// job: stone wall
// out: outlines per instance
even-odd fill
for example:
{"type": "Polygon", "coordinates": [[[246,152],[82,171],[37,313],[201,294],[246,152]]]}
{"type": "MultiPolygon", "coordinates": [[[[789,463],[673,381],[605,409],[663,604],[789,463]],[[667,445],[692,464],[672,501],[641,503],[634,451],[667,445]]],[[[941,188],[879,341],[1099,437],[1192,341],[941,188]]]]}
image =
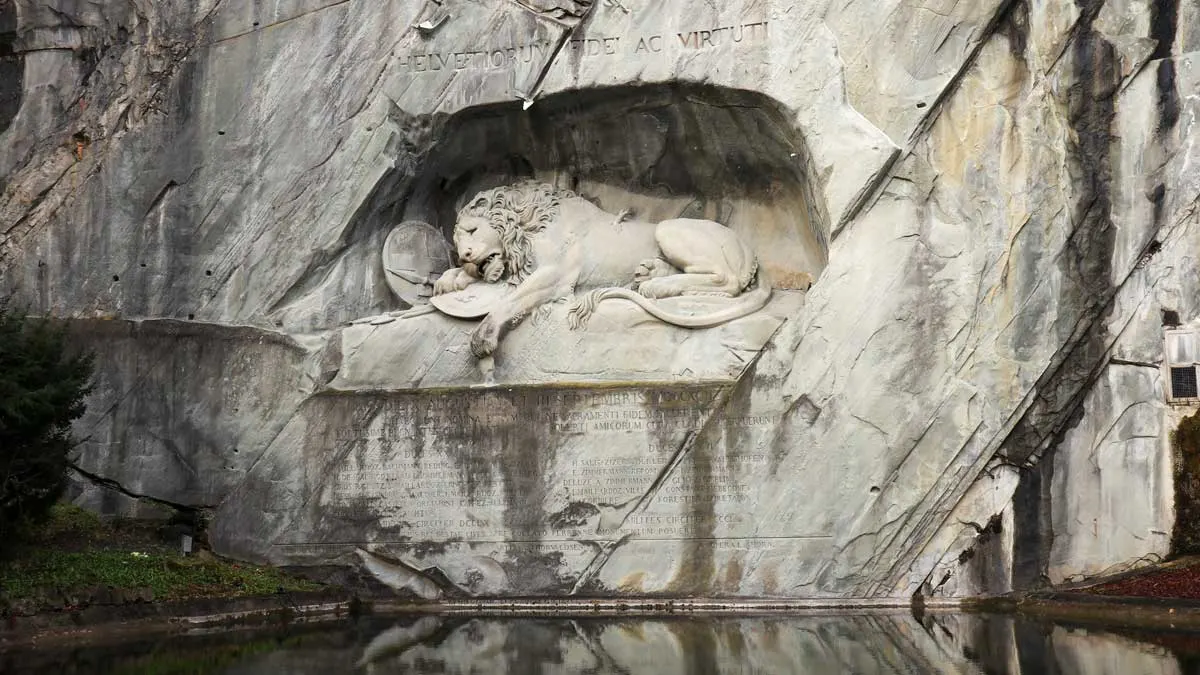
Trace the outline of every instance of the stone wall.
{"type": "Polygon", "coordinates": [[[940,6],[909,2],[599,2],[581,19],[534,12],[506,0],[451,2],[448,19],[431,3],[413,1],[193,2],[21,0],[0,5],[0,47],[13,6],[23,79],[0,79],[8,101],[19,86],[20,107],[0,139],[0,289],[42,312],[76,320],[79,341],[102,354],[77,465],[126,489],[116,501],[88,488],[81,498],[108,509],[129,508],[130,494],[212,511],[212,542],[219,552],[281,563],[385,564],[416,593],[911,597],[916,592],[959,595],[1084,578],[1166,554],[1174,516],[1170,433],[1177,422],[1161,391],[1162,309],[1197,318],[1194,118],[1196,10],[1185,3],[1126,0],[991,1],[940,6]],[[449,234],[462,196],[524,176],[574,188],[612,214],[629,208],[652,221],[684,216],[719,220],[750,242],[776,282],[772,304],[757,316],[708,330],[670,329],[614,311],[583,332],[567,332],[555,307],[510,329],[496,353],[496,387],[483,387],[471,353],[473,323],[436,316],[409,317],[389,290],[379,252],[392,225],[416,217],[449,234]],[[708,392],[678,416],[662,396],[674,390],[708,392]],[[601,459],[618,469],[575,479],[601,459]]]}

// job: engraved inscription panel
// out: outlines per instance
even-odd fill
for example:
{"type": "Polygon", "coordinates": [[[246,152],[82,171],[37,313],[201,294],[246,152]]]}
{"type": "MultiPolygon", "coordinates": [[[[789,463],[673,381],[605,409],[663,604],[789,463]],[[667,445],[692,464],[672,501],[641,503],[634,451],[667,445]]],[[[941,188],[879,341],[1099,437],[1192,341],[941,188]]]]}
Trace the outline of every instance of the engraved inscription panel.
{"type": "Polygon", "coordinates": [[[771,423],[768,418],[710,418],[728,390],[722,385],[695,385],[682,387],[573,390],[527,389],[398,394],[360,398],[356,406],[372,408],[371,414],[337,429],[334,436],[338,458],[312,505],[325,530],[371,542],[481,542],[610,540],[629,534],[642,538],[712,537],[741,523],[754,491],[752,475],[764,469],[765,454],[743,449],[732,455],[723,448],[691,447],[702,426],[715,423],[742,430],[771,423]],[[331,519],[352,527],[331,527],[331,519]]]}

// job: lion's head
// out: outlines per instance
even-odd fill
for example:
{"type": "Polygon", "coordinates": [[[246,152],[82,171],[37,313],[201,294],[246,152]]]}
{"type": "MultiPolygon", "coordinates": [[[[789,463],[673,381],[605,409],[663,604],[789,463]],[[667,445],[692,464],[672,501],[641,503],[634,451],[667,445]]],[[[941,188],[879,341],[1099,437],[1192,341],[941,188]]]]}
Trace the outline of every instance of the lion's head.
{"type": "Polygon", "coordinates": [[[575,196],[573,192],[535,181],[526,181],[480,192],[459,211],[453,234],[454,244],[462,266],[480,278],[493,283],[505,278],[514,283],[521,281],[534,270],[535,264],[530,236],[543,230],[557,218],[561,201],[575,196]]]}

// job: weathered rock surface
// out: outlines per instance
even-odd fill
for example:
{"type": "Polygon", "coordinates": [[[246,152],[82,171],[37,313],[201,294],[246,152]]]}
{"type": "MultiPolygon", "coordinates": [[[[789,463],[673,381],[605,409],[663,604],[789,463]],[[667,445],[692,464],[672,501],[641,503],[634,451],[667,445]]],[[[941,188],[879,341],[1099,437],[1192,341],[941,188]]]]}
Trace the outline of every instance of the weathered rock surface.
{"type": "MultiPolygon", "coordinates": [[[[42,312],[77,320],[79,342],[100,352],[100,369],[77,465],[137,495],[214,511],[212,542],[222,552],[273,562],[358,564],[360,550],[408,570],[447,593],[911,597],[912,593],[968,594],[1086,577],[1166,554],[1173,517],[1169,434],[1183,412],[1164,401],[1161,310],[1200,317],[1196,217],[1197,9],[1185,3],[1114,0],[793,3],[770,0],[582,3],[569,14],[529,10],[506,0],[446,2],[448,19],[422,1],[191,2],[19,0],[0,5],[0,290],[42,312]],[[379,255],[392,226],[417,219],[449,234],[459,205],[477,191],[527,176],[575,188],[614,213],[628,208],[650,222],[683,216],[719,220],[750,242],[779,290],[763,314],[697,333],[660,327],[565,330],[560,307],[549,307],[546,329],[527,319],[500,343],[496,387],[483,387],[468,350],[470,325],[433,315],[401,319],[379,255]]],[[[84,498],[110,510],[129,505],[90,489],[84,498]]]]}

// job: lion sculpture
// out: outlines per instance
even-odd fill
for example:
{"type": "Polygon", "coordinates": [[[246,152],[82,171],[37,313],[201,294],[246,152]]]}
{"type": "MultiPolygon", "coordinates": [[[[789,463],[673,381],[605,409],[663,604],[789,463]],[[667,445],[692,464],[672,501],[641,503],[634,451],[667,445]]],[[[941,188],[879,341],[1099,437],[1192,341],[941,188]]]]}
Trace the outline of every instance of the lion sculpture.
{"type": "Polygon", "coordinates": [[[582,324],[601,301],[616,298],[626,299],[661,321],[685,328],[710,327],[752,314],[765,306],[772,291],[751,248],[731,230],[715,221],[695,219],[671,219],[655,224],[608,213],[573,192],[533,180],[480,192],[459,211],[452,239],[461,266],[447,270],[434,284],[434,295],[452,294],[478,282],[511,284],[516,288],[490,309],[471,337],[471,350],[477,358],[491,357],[504,329],[546,304],[573,297],[577,290],[591,290],[568,313],[573,328],[582,324]],[[733,298],[728,305],[701,316],[671,311],[660,301],[666,298],[699,295],[733,298]]]}

